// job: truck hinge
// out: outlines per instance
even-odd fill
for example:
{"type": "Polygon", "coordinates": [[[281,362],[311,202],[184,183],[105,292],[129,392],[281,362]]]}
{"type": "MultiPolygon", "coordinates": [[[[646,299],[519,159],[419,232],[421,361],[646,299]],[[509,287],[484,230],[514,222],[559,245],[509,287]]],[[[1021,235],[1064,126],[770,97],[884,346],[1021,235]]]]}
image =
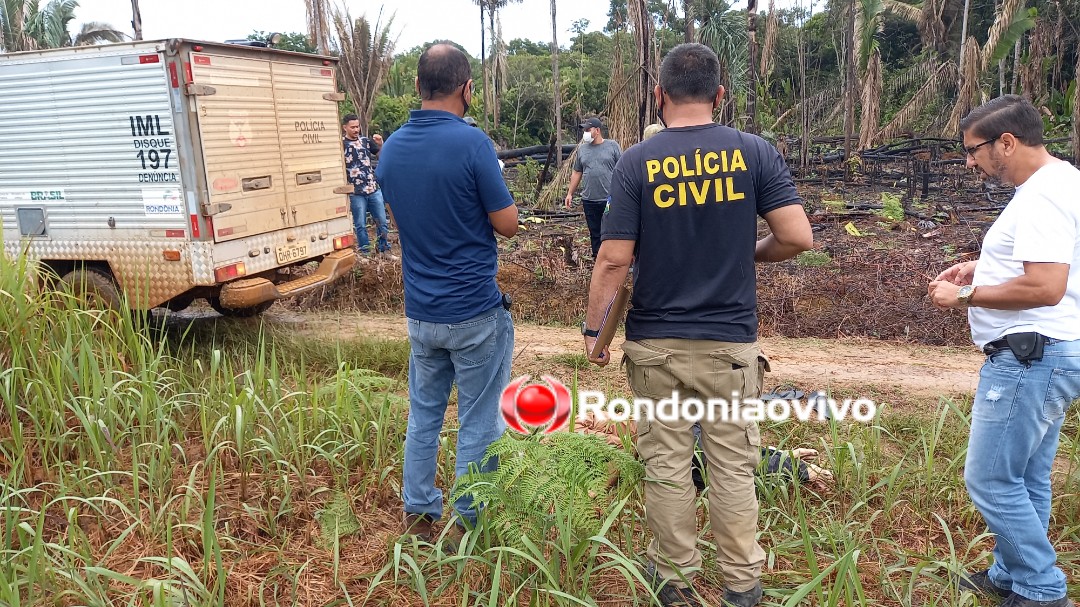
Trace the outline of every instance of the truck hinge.
{"type": "Polygon", "coordinates": [[[202,215],[210,217],[231,210],[232,205],[227,203],[217,203],[213,204],[202,204],[202,215]]]}
{"type": "Polygon", "coordinates": [[[216,88],[208,85],[204,85],[193,83],[188,83],[185,87],[185,93],[190,96],[208,96],[216,94],[216,88]]]}

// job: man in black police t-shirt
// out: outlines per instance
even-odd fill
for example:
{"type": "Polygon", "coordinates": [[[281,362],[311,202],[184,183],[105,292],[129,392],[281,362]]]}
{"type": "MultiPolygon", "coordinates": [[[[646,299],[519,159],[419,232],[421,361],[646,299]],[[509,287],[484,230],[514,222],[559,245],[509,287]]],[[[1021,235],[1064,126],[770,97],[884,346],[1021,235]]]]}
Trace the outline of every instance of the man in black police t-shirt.
{"type": "MultiPolygon", "coordinates": [[[[584,333],[587,354],[591,352],[606,309],[636,255],[632,309],[627,316],[623,359],[635,398],[659,399],[743,399],[759,397],[767,361],[757,347],[756,279],[754,263],[785,260],[812,246],[812,232],[787,168],[777,151],[761,138],[713,123],[712,114],[724,95],[716,54],[701,44],[679,44],[662,62],[659,83],[654,92],[666,129],[625,152],[614,170],[610,203],[602,224],[602,244],[592,278],[584,333]],[[772,234],[757,240],[757,217],[764,217],[772,234]]],[[[696,543],[695,493],[688,464],[694,450],[693,419],[687,416],[677,419],[638,420],[638,450],[647,467],[646,502],[647,523],[655,538],[647,549],[662,605],[698,605],[693,587],[684,587],[682,580],[692,581],[702,562],[696,543]]],[[[716,411],[713,419],[701,419],[703,444],[711,475],[710,516],[717,547],[717,562],[725,579],[724,602],[739,607],[757,606],[761,597],[760,575],[765,554],[755,540],[758,512],[753,473],[760,459],[760,436],[756,422],[716,411]]],[[[592,363],[606,364],[610,355],[606,348],[592,363]]]]}

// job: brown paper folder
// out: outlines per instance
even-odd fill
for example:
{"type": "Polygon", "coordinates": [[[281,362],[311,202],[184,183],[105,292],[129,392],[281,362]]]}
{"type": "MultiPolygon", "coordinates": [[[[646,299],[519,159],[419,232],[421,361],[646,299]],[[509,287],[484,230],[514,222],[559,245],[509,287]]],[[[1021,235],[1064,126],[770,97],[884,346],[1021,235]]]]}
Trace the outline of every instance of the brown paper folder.
{"type": "Polygon", "coordinates": [[[592,354],[595,360],[611,342],[624,315],[630,299],[630,290],[625,286],[621,286],[606,310],[592,354]]]}

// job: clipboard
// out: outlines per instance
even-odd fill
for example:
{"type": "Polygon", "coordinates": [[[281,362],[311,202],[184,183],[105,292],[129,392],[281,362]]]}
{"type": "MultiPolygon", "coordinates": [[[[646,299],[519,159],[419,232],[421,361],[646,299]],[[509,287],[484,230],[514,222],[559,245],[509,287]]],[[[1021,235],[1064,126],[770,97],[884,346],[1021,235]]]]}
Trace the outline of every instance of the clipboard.
{"type": "Polygon", "coordinates": [[[611,342],[621,321],[625,314],[631,292],[625,285],[620,287],[607,308],[591,355],[595,360],[611,342]]]}

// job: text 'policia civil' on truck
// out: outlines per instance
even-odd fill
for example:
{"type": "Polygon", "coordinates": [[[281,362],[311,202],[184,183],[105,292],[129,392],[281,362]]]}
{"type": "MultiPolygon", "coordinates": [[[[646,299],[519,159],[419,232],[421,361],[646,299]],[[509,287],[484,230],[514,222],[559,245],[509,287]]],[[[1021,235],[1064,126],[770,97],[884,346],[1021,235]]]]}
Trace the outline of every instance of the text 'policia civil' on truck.
{"type": "Polygon", "coordinates": [[[0,213],[4,251],[10,259],[23,254],[73,289],[117,306],[125,295],[131,308],[145,310],[161,306],[180,311],[197,298],[205,298],[221,313],[240,316],[260,313],[275,301],[323,286],[347,272],[355,264],[354,239],[347,199],[348,187],[338,131],[337,92],[334,58],[255,47],[176,39],[0,54],[0,213]],[[283,269],[318,260],[318,269],[299,278],[283,269]]]}

